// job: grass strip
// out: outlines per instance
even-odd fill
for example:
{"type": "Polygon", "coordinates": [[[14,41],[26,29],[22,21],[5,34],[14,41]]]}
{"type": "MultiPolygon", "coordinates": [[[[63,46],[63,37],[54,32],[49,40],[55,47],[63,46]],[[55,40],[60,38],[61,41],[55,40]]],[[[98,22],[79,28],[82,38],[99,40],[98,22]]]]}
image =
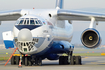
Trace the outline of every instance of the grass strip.
{"type": "Polygon", "coordinates": [[[0,57],[0,61],[8,60],[10,58],[8,57],[0,57]]]}
{"type": "Polygon", "coordinates": [[[101,53],[75,53],[72,55],[79,56],[77,55],[82,56],[102,56],[101,53]]]}
{"type": "MultiPolygon", "coordinates": [[[[102,56],[101,53],[73,53],[73,57],[74,55],[77,56],[102,56]]],[[[68,55],[64,53],[63,56],[67,56],[68,55]]]]}

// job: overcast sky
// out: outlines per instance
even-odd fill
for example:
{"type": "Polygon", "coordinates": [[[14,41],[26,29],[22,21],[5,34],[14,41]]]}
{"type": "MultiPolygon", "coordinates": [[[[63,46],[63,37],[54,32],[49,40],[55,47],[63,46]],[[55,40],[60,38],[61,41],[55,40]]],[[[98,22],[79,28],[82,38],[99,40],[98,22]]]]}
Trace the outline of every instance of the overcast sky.
{"type": "MultiPolygon", "coordinates": [[[[6,10],[15,9],[30,8],[34,8],[32,7],[39,8],[44,8],[42,9],[46,8],[48,9],[49,8],[55,8],[55,4],[56,0],[0,0],[0,10],[6,10]]],[[[104,8],[105,6],[105,0],[64,0],[64,8],[67,9],[74,9],[89,8],[104,8]]]]}
{"type": "MultiPolygon", "coordinates": [[[[55,8],[56,0],[0,0],[0,11],[10,10],[19,9],[33,9],[31,8],[40,9],[53,9],[55,8]]],[[[64,9],[75,10],[79,10],[86,11],[95,12],[104,13],[105,11],[105,0],[64,0],[64,9]]],[[[83,30],[87,28],[88,28],[90,22],[81,22],[75,21],[74,23],[73,21],[74,32],[74,36],[72,41],[73,45],[75,43],[81,43],[80,40],[80,36],[83,30]]],[[[2,25],[0,26],[0,39],[2,39],[2,35],[1,33],[4,31],[8,31],[13,29],[13,26],[15,22],[9,22],[5,21],[7,22],[2,22],[2,25]]],[[[105,22],[102,23],[102,21],[97,27],[97,29],[100,33],[102,37],[103,41],[101,42],[104,44],[105,39],[104,35],[105,37],[105,22]]]]}

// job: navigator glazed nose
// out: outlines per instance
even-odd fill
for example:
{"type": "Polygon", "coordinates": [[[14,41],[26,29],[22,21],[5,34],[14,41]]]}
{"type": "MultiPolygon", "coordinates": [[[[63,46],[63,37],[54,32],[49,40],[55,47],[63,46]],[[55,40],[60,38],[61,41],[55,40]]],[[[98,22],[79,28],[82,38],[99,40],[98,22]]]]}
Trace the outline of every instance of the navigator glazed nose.
{"type": "Polygon", "coordinates": [[[32,41],[32,34],[30,30],[25,28],[23,29],[21,29],[18,35],[18,41],[32,41]]]}

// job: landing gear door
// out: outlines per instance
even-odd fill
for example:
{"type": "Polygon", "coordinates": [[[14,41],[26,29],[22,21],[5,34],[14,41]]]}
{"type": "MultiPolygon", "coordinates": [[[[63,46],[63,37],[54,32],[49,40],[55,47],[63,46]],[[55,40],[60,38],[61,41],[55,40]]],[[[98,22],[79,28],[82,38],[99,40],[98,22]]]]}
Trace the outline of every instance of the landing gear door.
{"type": "Polygon", "coordinates": [[[2,33],[3,39],[5,46],[6,49],[13,48],[14,48],[14,44],[13,35],[12,31],[6,31],[8,32],[4,32],[2,33]]]}

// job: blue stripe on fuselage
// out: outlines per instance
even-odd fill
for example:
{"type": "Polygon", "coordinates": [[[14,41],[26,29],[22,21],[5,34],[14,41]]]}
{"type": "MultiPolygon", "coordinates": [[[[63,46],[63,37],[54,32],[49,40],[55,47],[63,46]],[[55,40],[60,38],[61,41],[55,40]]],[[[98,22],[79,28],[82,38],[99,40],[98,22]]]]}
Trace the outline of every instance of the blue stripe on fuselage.
{"type": "Polygon", "coordinates": [[[16,28],[20,30],[24,28],[26,28],[30,30],[32,30],[41,26],[43,25],[15,25],[16,28]]]}

